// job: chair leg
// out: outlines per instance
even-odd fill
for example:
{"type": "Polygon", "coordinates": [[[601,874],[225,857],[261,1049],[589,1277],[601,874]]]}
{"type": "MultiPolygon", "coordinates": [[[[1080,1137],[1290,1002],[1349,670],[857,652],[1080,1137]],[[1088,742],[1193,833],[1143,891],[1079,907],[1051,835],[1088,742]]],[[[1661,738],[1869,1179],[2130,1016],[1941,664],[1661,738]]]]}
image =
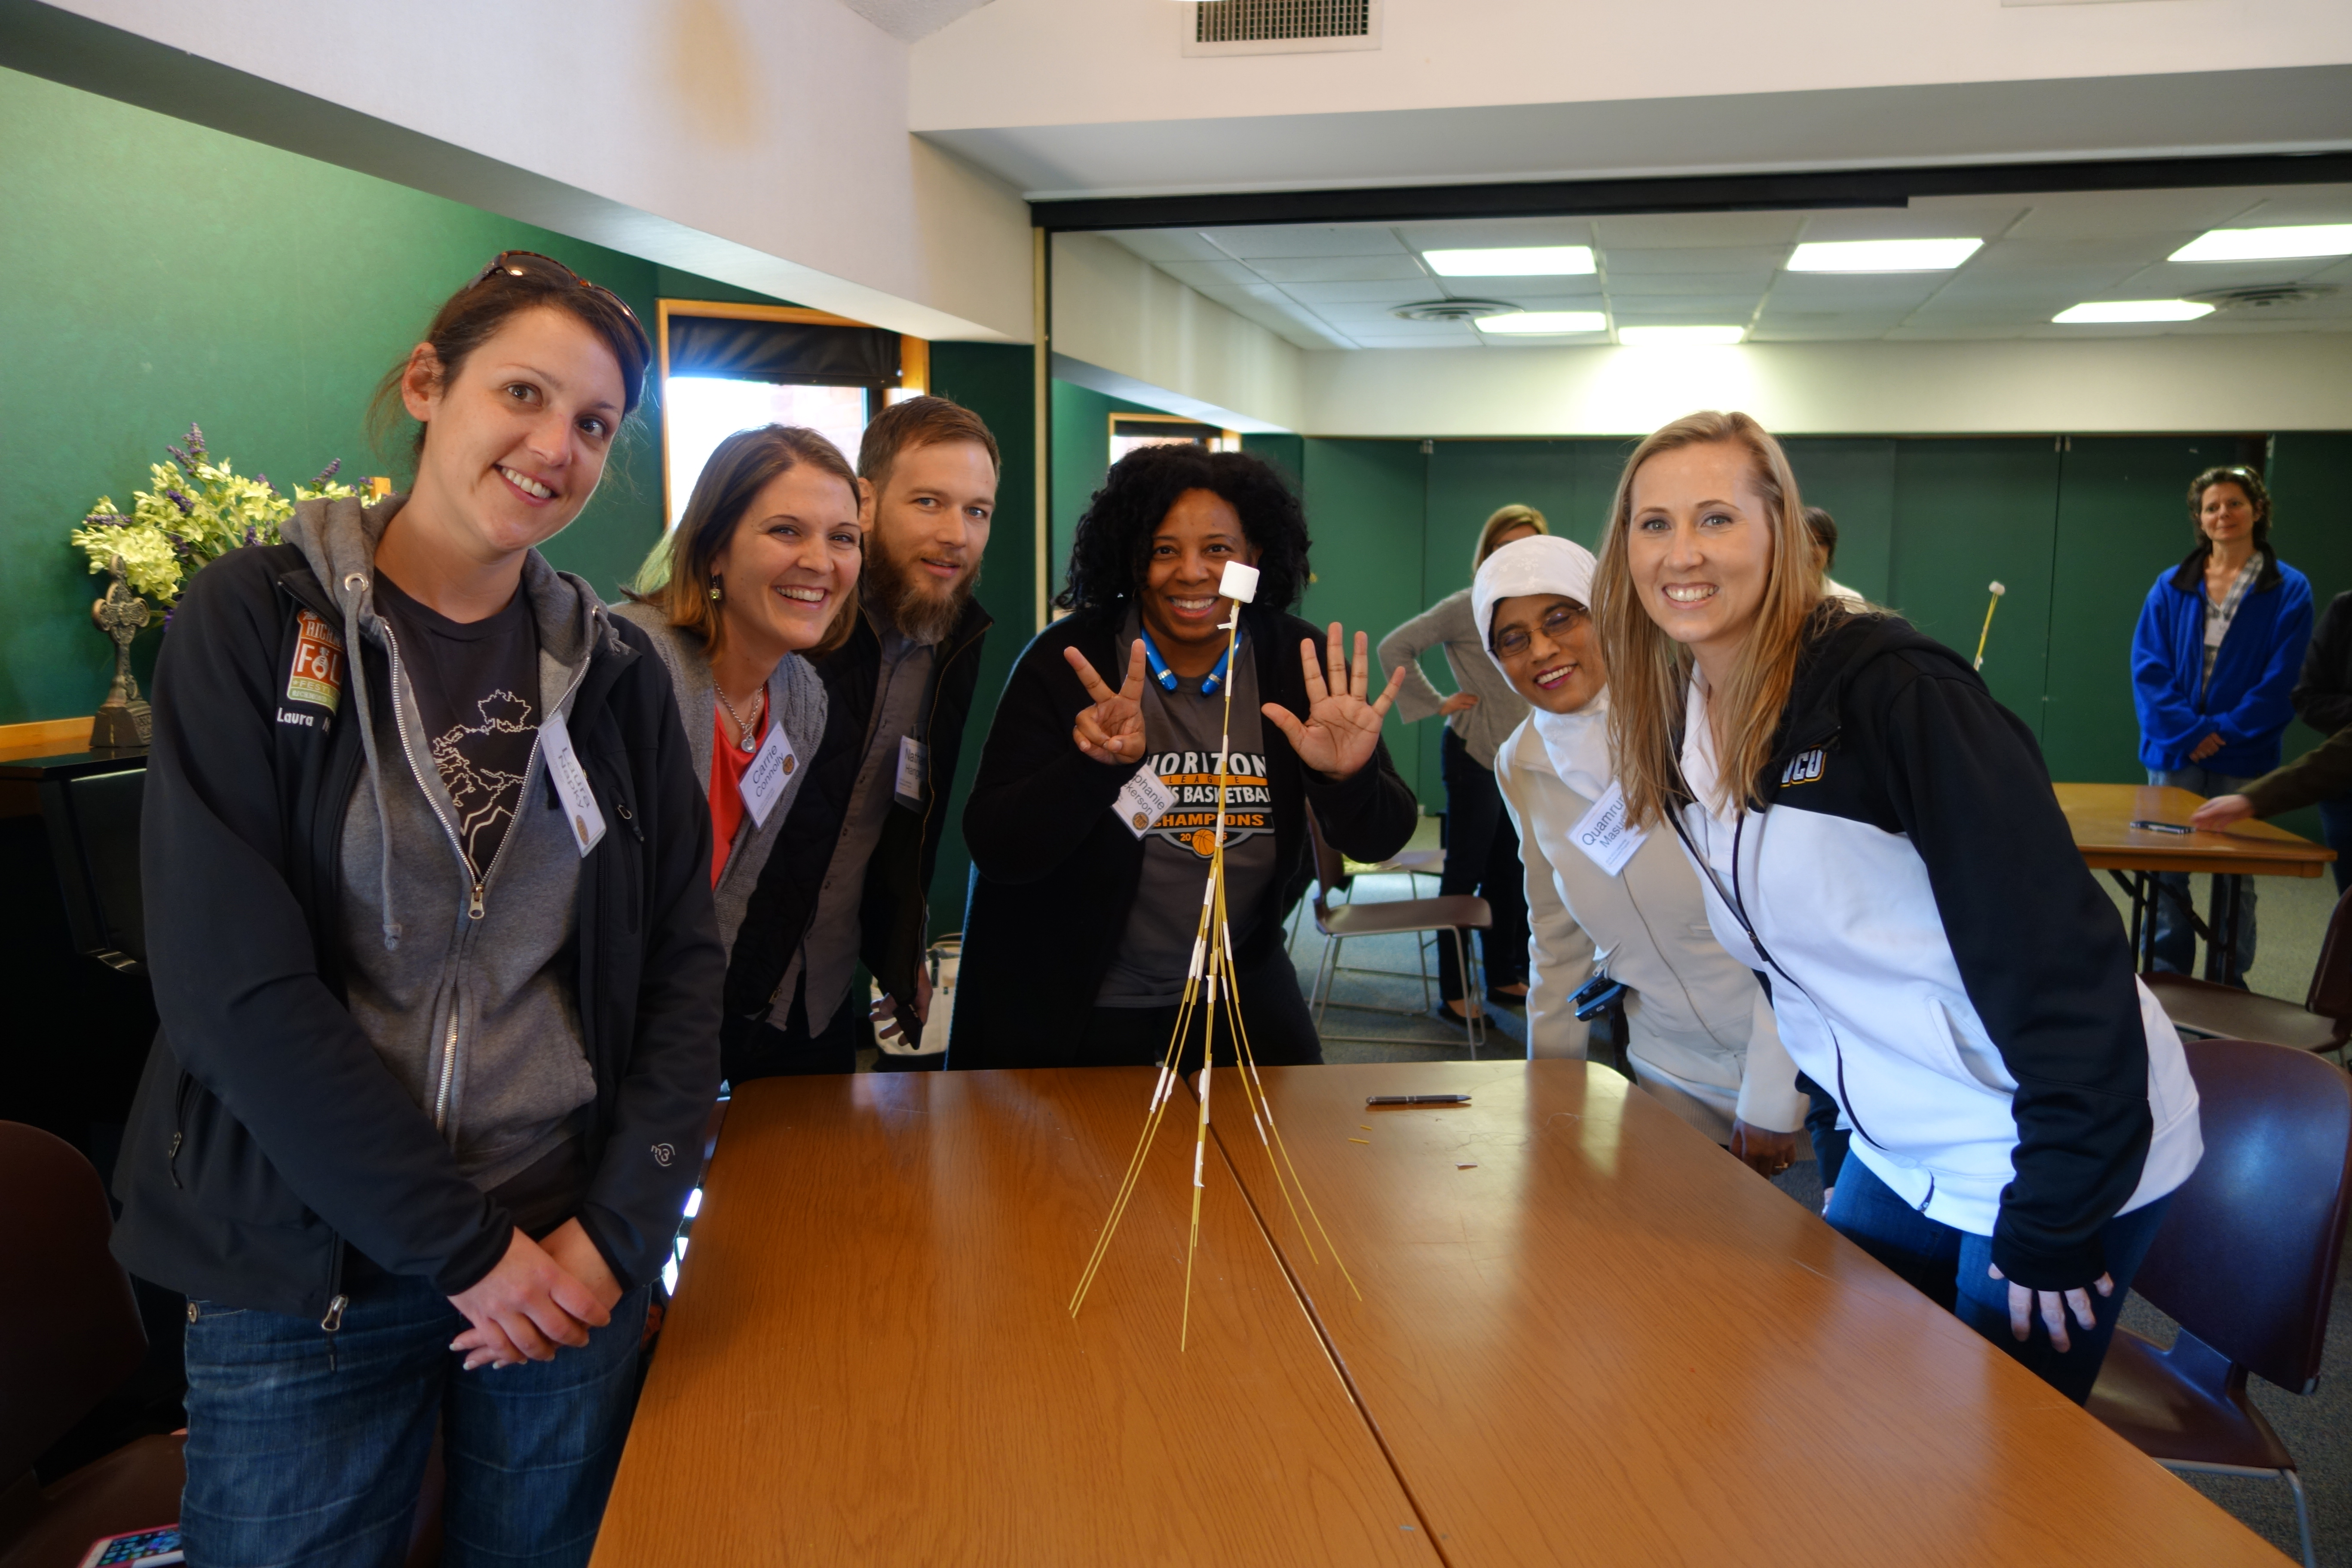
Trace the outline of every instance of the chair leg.
{"type": "Polygon", "coordinates": [[[1425,1011],[1433,1005],[1431,1000],[1430,989],[1431,978],[1428,968],[1427,949],[1420,938],[1416,936],[1416,951],[1421,971],[1421,980],[1423,990],[1423,1007],[1425,1011]]]}
{"type": "Polygon", "coordinates": [[[1463,976],[1467,1013],[1466,1023],[1473,1061],[1477,1061],[1479,1047],[1483,1042],[1486,1019],[1483,1005],[1483,993],[1475,984],[1475,977],[1468,965],[1465,933],[1458,928],[1448,928],[1456,952],[1457,972],[1463,976]]]}
{"type": "Polygon", "coordinates": [[[1328,973],[1320,986],[1315,1021],[1318,1036],[1321,1032],[1330,992],[1336,984],[1337,959],[1345,939],[1328,936],[1324,954],[1328,961],[1328,973]]]}
{"type": "Polygon", "coordinates": [[[2289,1468],[2279,1473],[2292,1489],[2300,1535],[2303,1561],[2306,1568],[2317,1568],[2306,1492],[2296,1471],[2289,1468]]]}

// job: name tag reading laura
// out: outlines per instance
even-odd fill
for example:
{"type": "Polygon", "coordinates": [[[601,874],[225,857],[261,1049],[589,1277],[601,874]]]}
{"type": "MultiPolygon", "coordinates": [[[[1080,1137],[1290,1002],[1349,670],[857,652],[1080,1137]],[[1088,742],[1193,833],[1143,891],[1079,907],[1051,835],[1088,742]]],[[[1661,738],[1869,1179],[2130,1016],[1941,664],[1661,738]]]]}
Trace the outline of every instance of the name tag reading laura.
{"type": "Polygon", "coordinates": [[[1571,829],[1571,838],[1576,847],[1610,877],[1616,878],[1647,837],[1645,832],[1630,825],[1622,785],[1613,781],[1605,794],[1571,829]]]}
{"type": "Polygon", "coordinates": [[[540,726],[541,744],[547,762],[548,775],[558,795],[581,855],[585,857],[604,834],[606,825],[569,735],[565,717],[561,713],[551,714],[540,726]]]}
{"type": "Polygon", "coordinates": [[[764,826],[765,820],[796,769],[796,757],[781,724],[771,723],[764,742],[746,769],[740,784],[741,798],[756,826],[764,826]]]}
{"type": "Polygon", "coordinates": [[[1174,802],[1174,794],[1150,766],[1139,767],[1119,792],[1113,808],[1133,837],[1140,838],[1174,802]]]}

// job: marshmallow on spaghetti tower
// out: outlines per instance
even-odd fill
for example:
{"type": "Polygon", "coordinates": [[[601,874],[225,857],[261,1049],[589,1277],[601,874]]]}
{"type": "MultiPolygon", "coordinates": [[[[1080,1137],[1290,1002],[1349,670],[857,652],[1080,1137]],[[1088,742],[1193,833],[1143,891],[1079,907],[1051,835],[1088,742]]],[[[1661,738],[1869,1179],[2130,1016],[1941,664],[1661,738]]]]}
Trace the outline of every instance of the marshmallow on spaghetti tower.
{"type": "Polygon", "coordinates": [[[1260,574],[1258,569],[1236,562],[1224,564],[1219,588],[1219,595],[1240,604],[1254,603],[1260,574]]]}

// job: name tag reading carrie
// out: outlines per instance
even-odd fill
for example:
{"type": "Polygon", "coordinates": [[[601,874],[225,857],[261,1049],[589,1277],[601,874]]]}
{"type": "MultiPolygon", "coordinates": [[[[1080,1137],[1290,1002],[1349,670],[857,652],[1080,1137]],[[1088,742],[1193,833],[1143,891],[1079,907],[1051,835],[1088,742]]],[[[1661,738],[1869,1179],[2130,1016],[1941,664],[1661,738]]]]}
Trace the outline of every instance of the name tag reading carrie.
{"type": "Polygon", "coordinates": [[[1140,838],[1174,802],[1174,793],[1149,765],[1139,767],[1119,792],[1113,808],[1133,837],[1140,838]]]}
{"type": "Polygon", "coordinates": [[[1581,852],[1610,877],[1616,877],[1647,837],[1647,833],[1630,825],[1622,785],[1613,781],[1605,794],[1571,829],[1571,840],[1581,852]]]}
{"type": "Polygon", "coordinates": [[[540,738],[551,782],[558,795],[580,853],[584,858],[605,833],[606,825],[571,740],[563,714],[552,713],[540,725],[540,738]]]}
{"type": "Polygon", "coordinates": [[[765,819],[784,791],[797,766],[796,757],[781,724],[771,722],[765,740],[746,769],[740,784],[740,796],[756,826],[764,826],[765,819]]]}

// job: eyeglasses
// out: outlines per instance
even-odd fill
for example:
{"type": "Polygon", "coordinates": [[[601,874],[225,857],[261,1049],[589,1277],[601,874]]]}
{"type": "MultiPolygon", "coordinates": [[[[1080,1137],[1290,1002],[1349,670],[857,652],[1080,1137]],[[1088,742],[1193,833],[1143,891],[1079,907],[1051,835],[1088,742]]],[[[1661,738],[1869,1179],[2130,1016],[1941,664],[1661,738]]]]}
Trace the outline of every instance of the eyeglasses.
{"type": "MultiPolygon", "coordinates": [[[[1584,608],[1571,602],[1561,602],[1545,613],[1538,626],[1548,640],[1557,643],[1590,616],[1584,608]]],[[[1516,658],[1526,654],[1531,645],[1531,637],[1522,626],[1515,625],[1504,628],[1495,636],[1493,646],[1496,652],[1504,658],[1516,658]]]]}
{"type": "Polygon", "coordinates": [[[467,285],[469,289],[500,274],[519,278],[536,275],[544,280],[567,281],[614,305],[626,321],[634,336],[641,363],[648,363],[653,358],[651,342],[638,318],[628,303],[608,289],[586,279],[559,261],[543,254],[524,250],[506,250],[494,257],[467,285]]]}

